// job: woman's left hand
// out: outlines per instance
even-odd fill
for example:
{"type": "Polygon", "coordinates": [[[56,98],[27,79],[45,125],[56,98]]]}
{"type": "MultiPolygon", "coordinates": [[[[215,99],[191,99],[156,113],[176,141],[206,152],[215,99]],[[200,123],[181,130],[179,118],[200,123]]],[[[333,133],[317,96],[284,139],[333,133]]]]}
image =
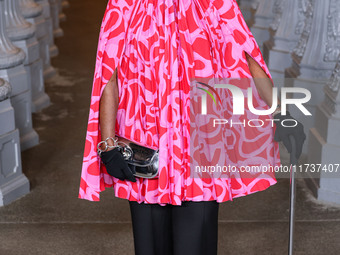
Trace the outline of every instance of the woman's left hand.
{"type": "Polygon", "coordinates": [[[284,145],[290,154],[292,151],[292,145],[290,141],[289,137],[291,134],[294,138],[296,142],[296,159],[298,159],[302,153],[302,149],[304,142],[306,138],[306,134],[304,132],[304,128],[302,124],[292,117],[288,111],[286,115],[282,115],[281,113],[276,114],[273,118],[274,119],[279,119],[275,121],[276,126],[276,130],[274,136],[274,140],[278,142],[282,141],[284,145]],[[298,124],[294,127],[290,126],[285,126],[283,125],[285,121],[289,122],[289,120],[292,120],[298,124]]]}

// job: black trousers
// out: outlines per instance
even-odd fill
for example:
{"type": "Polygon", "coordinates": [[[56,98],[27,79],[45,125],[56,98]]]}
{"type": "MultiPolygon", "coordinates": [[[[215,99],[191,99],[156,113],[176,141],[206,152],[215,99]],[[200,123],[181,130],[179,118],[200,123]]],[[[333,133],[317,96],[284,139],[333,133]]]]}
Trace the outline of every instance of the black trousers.
{"type": "Polygon", "coordinates": [[[219,204],[215,201],[208,201],[196,202],[188,201],[182,202],[181,206],[170,205],[162,206],[158,204],[147,204],[129,201],[132,220],[135,252],[136,255],[217,255],[218,219],[218,214],[219,204]]]}

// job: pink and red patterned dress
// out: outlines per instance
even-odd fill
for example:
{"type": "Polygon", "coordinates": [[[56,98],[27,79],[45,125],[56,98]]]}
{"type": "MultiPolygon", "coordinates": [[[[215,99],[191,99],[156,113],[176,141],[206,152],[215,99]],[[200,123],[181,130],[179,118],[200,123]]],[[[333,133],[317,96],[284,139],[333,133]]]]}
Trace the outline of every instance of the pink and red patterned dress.
{"type": "MultiPolygon", "coordinates": [[[[113,186],[115,196],[137,202],[180,205],[182,201],[203,201],[214,200],[222,202],[266,189],[277,182],[273,173],[257,176],[253,178],[242,178],[242,174],[236,178],[191,178],[190,173],[190,78],[231,77],[247,78],[251,76],[247,64],[245,52],[257,61],[271,79],[270,74],[258,46],[245,21],[235,0],[109,0],[102,23],[100,32],[83,162],[79,193],[79,198],[94,201],[99,201],[101,191],[113,186]],[[119,102],[115,134],[151,148],[159,148],[159,177],[155,179],[147,179],[137,178],[137,182],[122,181],[109,175],[97,154],[97,145],[101,140],[99,125],[99,101],[106,84],[110,79],[117,66],[118,69],[119,102]]],[[[278,143],[273,140],[274,127],[267,125],[260,128],[239,128],[230,130],[225,153],[230,163],[236,166],[258,164],[280,165],[278,143]]],[[[263,109],[267,107],[258,94],[254,93],[255,104],[263,109]]]]}

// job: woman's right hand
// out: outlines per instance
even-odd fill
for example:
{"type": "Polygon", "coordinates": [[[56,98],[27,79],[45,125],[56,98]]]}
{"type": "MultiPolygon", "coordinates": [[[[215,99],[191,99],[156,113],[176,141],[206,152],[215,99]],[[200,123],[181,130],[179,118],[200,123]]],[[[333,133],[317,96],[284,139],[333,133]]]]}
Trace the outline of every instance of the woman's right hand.
{"type": "Polygon", "coordinates": [[[137,173],[133,167],[130,168],[126,161],[124,159],[122,154],[119,149],[119,147],[115,147],[114,149],[107,151],[101,153],[101,160],[104,164],[109,175],[110,175],[121,180],[126,180],[126,179],[133,182],[137,182],[133,174],[137,173]]]}
{"type": "Polygon", "coordinates": [[[289,138],[290,135],[294,137],[296,144],[296,159],[299,159],[300,155],[301,155],[304,142],[306,138],[306,134],[305,134],[303,125],[291,116],[288,110],[286,115],[282,115],[281,113],[275,114],[274,119],[278,120],[280,121],[275,122],[276,126],[276,130],[274,136],[274,140],[278,142],[282,141],[284,145],[290,154],[292,151],[292,145],[289,138]],[[284,126],[283,123],[286,120],[291,120],[296,121],[297,125],[292,127],[288,126],[284,126]]]}

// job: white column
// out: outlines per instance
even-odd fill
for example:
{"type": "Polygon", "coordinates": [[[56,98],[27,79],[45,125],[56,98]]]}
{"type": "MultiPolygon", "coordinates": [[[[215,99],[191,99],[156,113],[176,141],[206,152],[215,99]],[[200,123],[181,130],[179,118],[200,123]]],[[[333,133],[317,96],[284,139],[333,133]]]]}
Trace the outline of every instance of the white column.
{"type": "MultiPolygon", "coordinates": [[[[48,29],[48,24],[45,19],[43,15],[43,7],[32,0],[19,0],[21,10],[23,15],[26,20],[30,22],[36,26],[36,37],[39,43],[40,52],[40,56],[43,61],[43,74],[45,79],[49,78],[56,74],[55,69],[51,66],[50,55],[50,49],[48,29]]],[[[43,107],[47,106],[49,104],[45,104],[43,107]]],[[[38,109],[39,110],[42,108],[38,109]]]]}
{"type": "MultiPolygon", "coordinates": [[[[312,113],[313,117],[306,116],[299,110],[295,107],[290,107],[289,109],[293,116],[303,123],[306,128],[311,128],[314,124],[315,118],[316,106],[322,102],[323,98],[322,90],[326,80],[330,77],[335,66],[340,49],[339,17],[340,5],[340,0],[325,0],[323,1],[313,0],[311,14],[307,14],[306,20],[306,24],[300,38],[297,46],[294,50],[292,56],[293,61],[291,67],[285,70],[285,77],[292,78],[286,86],[300,87],[308,89],[311,93],[312,99],[304,106],[312,113]]],[[[307,154],[307,146],[304,146],[303,152],[307,154]]],[[[306,143],[308,143],[309,135],[308,133],[306,143]]],[[[299,98],[302,95],[294,95],[299,98]]]]}
{"type": "MultiPolygon", "coordinates": [[[[322,166],[335,167],[335,163],[339,164],[340,146],[340,95],[339,91],[340,83],[340,58],[334,70],[331,78],[328,84],[324,88],[324,101],[317,107],[315,117],[315,126],[310,129],[310,138],[308,146],[308,163],[321,164],[322,166]]],[[[336,203],[340,204],[340,166],[335,174],[335,168],[332,175],[329,171],[320,171],[319,173],[313,174],[312,178],[306,180],[307,184],[319,200],[336,203]]]]}
{"type": "Polygon", "coordinates": [[[13,45],[11,41],[8,39],[5,28],[4,7],[4,1],[0,1],[0,67],[0,78],[9,81],[12,86],[11,103],[14,109],[16,126],[19,130],[20,134],[20,141],[22,150],[35,146],[40,142],[37,134],[34,130],[32,126],[31,103],[31,95],[28,82],[27,83],[28,78],[27,73],[24,67],[23,63],[25,59],[25,53],[20,49],[13,45]]]}
{"type": "Polygon", "coordinates": [[[44,91],[43,64],[41,57],[40,59],[39,44],[35,35],[35,26],[28,22],[24,19],[18,6],[18,0],[5,0],[6,20],[8,35],[9,37],[15,45],[23,50],[26,54],[26,58],[24,64],[27,73],[28,79],[27,78],[29,89],[31,90],[32,102],[32,111],[35,112],[41,109],[46,106],[50,104],[50,99],[44,91]]]}
{"type": "MultiPolygon", "coordinates": [[[[19,136],[19,131],[15,127],[14,109],[12,108],[9,97],[11,92],[11,88],[8,82],[6,82],[2,79],[0,79],[0,119],[6,121],[0,121],[0,207],[6,205],[28,193],[30,188],[28,179],[26,177],[22,172],[21,155],[19,136]]],[[[2,5],[2,0],[0,0],[0,4],[2,5]]]]}
{"type": "Polygon", "coordinates": [[[253,25],[250,28],[250,29],[258,44],[261,50],[263,49],[263,45],[264,41],[268,40],[270,36],[269,31],[269,27],[272,22],[274,18],[273,8],[274,4],[274,0],[262,0],[258,2],[258,4],[254,17],[253,25]]]}
{"type": "Polygon", "coordinates": [[[310,10],[311,0],[282,0],[275,2],[280,4],[277,10],[277,14],[271,26],[271,35],[269,40],[264,43],[263,54],[271,73],[274,78],[284,78],[284,70],[291,66],[291,52],[296,47],[303,29],[307,10],[310,10]]]}
{"type": "Polygon", "coordinates": [[[54,37],[59,37],[63,36],[63,31],[60,27],[59,15],[59,11],[58,0],[48,0],[50,4],[51,12],[53,23],[53,29],[54,37]]]}

